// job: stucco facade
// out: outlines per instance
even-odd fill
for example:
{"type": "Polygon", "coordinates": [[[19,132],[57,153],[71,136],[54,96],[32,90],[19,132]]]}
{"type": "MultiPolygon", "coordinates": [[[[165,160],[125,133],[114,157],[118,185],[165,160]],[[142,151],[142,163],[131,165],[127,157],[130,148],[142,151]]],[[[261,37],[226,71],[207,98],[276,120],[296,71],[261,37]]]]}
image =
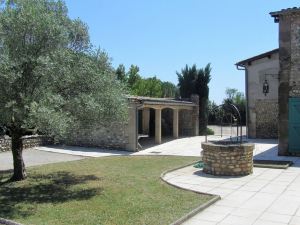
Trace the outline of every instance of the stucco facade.
{"type": "Polygon", "coordinates": [[[247,103],[247,133],[249,138],[278,138],[278,90],[279,58],[279,50],[276,49],[242,61],[237,63],[238,66],[244,68],[245,72],[246,91],[247,103]],[[269,86],[268,94],[263,92],[263,86],[266,81],[269,86]]]}

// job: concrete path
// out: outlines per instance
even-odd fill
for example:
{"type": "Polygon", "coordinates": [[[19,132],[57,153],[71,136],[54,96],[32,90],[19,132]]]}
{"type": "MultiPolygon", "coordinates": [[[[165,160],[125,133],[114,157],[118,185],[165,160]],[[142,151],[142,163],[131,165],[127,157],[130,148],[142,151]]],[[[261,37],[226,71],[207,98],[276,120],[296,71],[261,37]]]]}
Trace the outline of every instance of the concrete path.
{"type": "Polygon", "coordinates": [[[68,146],[42,146],[38,147],[35,147],[35,149],[41,151],[59,153],[69,155],[81,156],[88,157],[96,157],[115,156],[125,155],[129,155],[133,152],[124,151],[110,150],[105,149],[88,147],[68,146]]]}
{"type": "Polygon", "coordinates": [[[215,194],[221,196],[221,200],[193,217],[183,224],[188,225],[253,225],[300,225],[300,157],[277,157],[277,145],[271,140],[264,141],[256,140],[255,158],[259,159],[282,160],[290,160],[294,162],[294,166],[287,169],[254,168],[253,174],[245,177],[218,177],[204,174],[201,169],[194,168],[193,166],[188,167],[166,174],[164,179],[177,186],[205,193],[215,194]]]}
{"type": "MultiPolygon", "coordinates": [[[[117,156],[115,155],[165,155],[188,156],[200,156],[201,152],[201,143],[205,141],[205,136],[197,136],[195,137],[189,137],[177,139],[169,140],[162,144],[147,148],[138,152],[119,151],[115,150],[110,150],[98,148],[93,148],[70,146],[58,146],[36,147],[35,149],[43,151],[53,152],[67,154],[83,156],[92,157],[117,156]]],[[[219,140],[225,137],[214,136],[210,136],[208,140],[219,140]]]]}
{"type": "MultiPolygon", "coordinates": [[[[39,151],[32,149],[27,149],[23,151],[24,162],[26,166],[33,166],[46,164],[60,162],[70,161],[83,159],[85,157],[71,155],[54,153],[50,152],[39,151]]],[[[13,169],[13,160],[12,153],[10,152],[2,152],[4,153],[0,153],[0,171],[3,170],[8,170],[13,169]]]]}
{"type": "Polygon", "coordinates": [[[205,137],[188,137],[186,138],[182,138],[168,141],[160,145],[157,145],[138,152],[119,151],[115,150],[110,150],[98,148],[91,148],[71,146],[58,146],[36,147],[35,149],[43,151],[53,152],[60,153],[75,155],[91,157],[118,156],[116,155],[167,155],[190,156],[200,156],[201,148],[201,142],[205,140],[205,137]]]}
{"type": "Polygon", "coordinates": [[[189,137],[177,139],[174,140],[174,139],[159,145],[157,145],[135,153],[132,154],[134,155],[166,155],[187,156],[200,156],[201,148],[201,142],[205,141],[205,137],[203,136],[198,136],[194,137],[189,137]]]}
{"type": "MultiPolygon", "coordinates": [[[[232,136],[236,136],[238,132],[240,136],[241,135],[240,133],[241,131],[239,126],[238,131],[237,133],[237,127],[235,126],[222,126],[222,127],[218,125],[208,125],[207,127],[212,130],[214,131],[214,135],[232,136]]],[[[242,135],[246,135],[246,126],[242,126],[242,135]]]]}

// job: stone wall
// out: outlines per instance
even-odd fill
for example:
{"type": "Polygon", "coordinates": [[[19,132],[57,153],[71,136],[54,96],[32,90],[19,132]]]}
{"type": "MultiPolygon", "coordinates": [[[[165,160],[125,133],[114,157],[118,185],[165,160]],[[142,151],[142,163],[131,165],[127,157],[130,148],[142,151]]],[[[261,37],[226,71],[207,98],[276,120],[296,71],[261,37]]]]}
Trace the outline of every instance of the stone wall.
{"type": "Polygon", "coordinates": [[[6,136],[1,136],[0,139],[0,152],[11,151],[11,138],[5,135],[6,136]]]}
{"type": "Polygon", "coordinates": [[[90,147],[99,147],[107,149],[121,149],[125,150],[128,142],[127,124],[112,123],[107,125],[101,124],[86,125],[83,127],[77,128],[79,129],[74,128],[72,132],[70,132],[66,141],[66,145],[72,145],[90,147]]]}
{"type": "Polygon", "coordinates": [[[256,138],[277,138],[278,136],[278,103],[277,101],[265,100],[257,100],[255,105],[256,115],[256,138]]]}
{"type": "Polygon", "coordinates": [[[279,143],[278,148],[279,150],[278,155],[289,155],[288,149],[289,143],[288,137],[289,121],[289,97],[295,97],[300,96],[300,92],[296,91],[300,89],[300,75],[299,77],[300,69],[299,65],[300,63],[300,8],[296,9],[288,9],[281,12],[277,13],[279,18],[276,22],[280,21],[279,22],[279,30],[280,68],[279,103],[279,143]]]}
{"type": "MultiPolygon", "coordinates": [[[[45,145],[53,144],[53,139],[50,138],[46,136],[38,135],[28,135],[30,136],[25,136],[22,138],[23,148],[24,149],[26,149],[36,147],[38,146],[45,145]]],[[[0,152],[11,151],[11,138],[8,136],[1,136],[0,139],[0,152]]]]}
{"type": "Polygon", "coordinates": [[[243,144],[227,145],[215,144],[211,142],[202,143],[203,155],[202,159],[204,164],[203,172],[214,175],[235,176],[247,175],[252,173],[253,169],[253,156],[254,144],[243,144]]]}
{"type": "Polygon", "coordinates": [[[179,136],[192,136],[194,135],[193,122],[193,112],[190,110],[186,110],[182,109],[184,110],[179,110],[179,136]]]}

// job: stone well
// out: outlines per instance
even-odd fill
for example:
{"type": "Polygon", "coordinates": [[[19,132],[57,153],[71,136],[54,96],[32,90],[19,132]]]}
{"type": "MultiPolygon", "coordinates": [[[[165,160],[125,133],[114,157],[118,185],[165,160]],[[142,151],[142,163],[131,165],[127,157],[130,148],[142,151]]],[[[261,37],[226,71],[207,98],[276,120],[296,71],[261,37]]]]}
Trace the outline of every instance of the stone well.
{"type": "Polygon", "coordinates": [[[248,143],[236,143],[225,141],[217,141],[215,142],[208,142],[202,143],[203,155],[202,159],[204,164],[203,171],[205,173],[214,175],[233,176],[239,176],[248,175],[252,173],[253,169],[253,156],[254,144],[248,143]]]}

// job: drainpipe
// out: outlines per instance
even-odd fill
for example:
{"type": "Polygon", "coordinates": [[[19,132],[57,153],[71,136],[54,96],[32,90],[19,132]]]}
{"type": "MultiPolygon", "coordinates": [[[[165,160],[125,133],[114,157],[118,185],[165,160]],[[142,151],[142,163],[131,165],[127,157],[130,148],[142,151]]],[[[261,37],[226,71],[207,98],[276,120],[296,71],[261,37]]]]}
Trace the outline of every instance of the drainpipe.
{"type": "Polygon", "coordinates": [[[245,71],[245,87],[246,103],[246,137],[248,140],[248,131],[249,117],[248,119],[249,114],[248,109],[249,111],[248,96],[249,98],[248,93],[248,71],[246,67],[244,66],[246,65],[240,65],[236,64],[236,66],[237,70],[241,70],[245,71]]]}

